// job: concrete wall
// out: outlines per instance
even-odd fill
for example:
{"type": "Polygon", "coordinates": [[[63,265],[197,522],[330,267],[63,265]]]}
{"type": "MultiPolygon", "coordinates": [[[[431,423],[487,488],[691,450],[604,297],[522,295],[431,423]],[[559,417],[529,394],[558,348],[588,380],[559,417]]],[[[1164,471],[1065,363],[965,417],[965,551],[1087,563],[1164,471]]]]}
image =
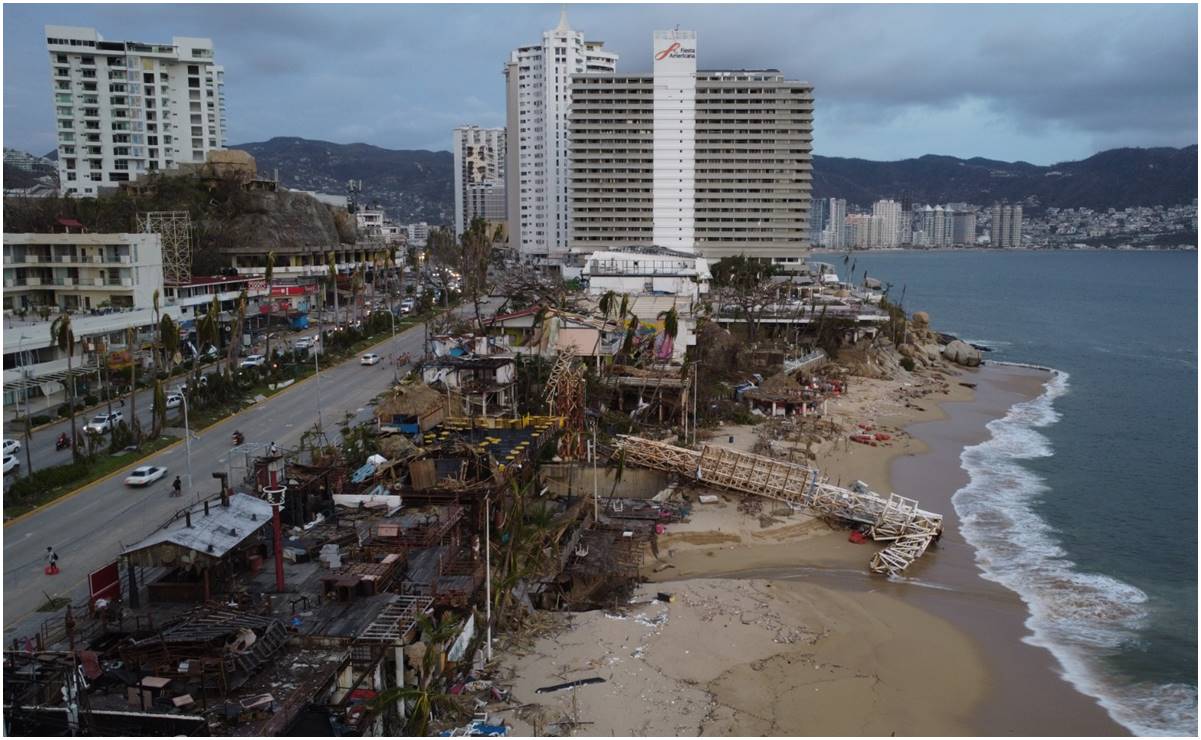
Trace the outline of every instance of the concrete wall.
{"type": "MultiPolygon", "coordinates": [[[[596,487],[601,498],[611,495],[629,498],[651,498],[668,486],[668,475],[661,471],[626,466],[621,481],[614,490],[615,468],[596,468],[596,487]]],[[[561,495],[567,494],[570,488],[575,495],[592,495],[594,469],[586,464],[550,463],[542,466],[541,470],[543,478],[551,493],[561,495]]]]}

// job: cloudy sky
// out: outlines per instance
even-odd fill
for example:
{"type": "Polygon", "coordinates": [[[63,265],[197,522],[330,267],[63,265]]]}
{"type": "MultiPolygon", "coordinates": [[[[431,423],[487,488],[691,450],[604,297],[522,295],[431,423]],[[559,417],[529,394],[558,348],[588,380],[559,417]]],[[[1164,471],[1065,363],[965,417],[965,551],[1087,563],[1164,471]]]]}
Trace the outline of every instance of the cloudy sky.
{"type": "MultiPolygon", "coordinates": [[[[677,26],[697,31],[700,68],[774,68],[815,85],[815,154],[889,160],[932,153],[1051,164],[1119,146],[1183,146],[1197,142],[1197,8],[1192,5],[754,5],[567,5],[571,26],[620,53],[619,72],[649,72],[652,30],[677,26]]],[[[533,43],[557,23],[560,5],[4,5],[4,145],[43,154],[54,147],[49,64],[44,45],[44,24],[95,26],[106,39],[163,42],[175,35],[211,37],[225,71],[230,143],[292,136],[411,149],[449,149],[451,128],[466,123],[504,125],[503,63],[514,46],[533,43]]]]}

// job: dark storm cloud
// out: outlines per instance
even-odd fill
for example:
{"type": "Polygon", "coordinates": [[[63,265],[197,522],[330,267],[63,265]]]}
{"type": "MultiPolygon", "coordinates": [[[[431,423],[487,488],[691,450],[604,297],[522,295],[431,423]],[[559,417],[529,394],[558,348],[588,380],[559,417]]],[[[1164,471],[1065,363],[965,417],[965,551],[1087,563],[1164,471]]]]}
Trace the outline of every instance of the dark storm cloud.
{"type": "MultiPolygon", "coordinates": [[[[814,84],[816,93],[815,145],[817,153],[890,159],[932,152],[1046,163],[1083,156],[1110,147],[1195,144],[1197,127],[1196,6],[714,5],[581,5],[568,7],[571,24],[621,54],[619,71],[649,71],[651,30],[676,26],[697,30],[701,68],[774,68],[814,84]]],[[[451,128],[459,124],[504,125],[502,65],[513,47],[537,42],[557,22],[559,5],[472,6],[165,5],[9,6],[5,6],[5,144],[43,153],[53,147],[49,76],[42,30],[43,24],[90,25],[111,39],[167,40],[173,35],[211,36],[226,70],[230,142],[291,135],[402,148],[448,148],[451,128]]]]}

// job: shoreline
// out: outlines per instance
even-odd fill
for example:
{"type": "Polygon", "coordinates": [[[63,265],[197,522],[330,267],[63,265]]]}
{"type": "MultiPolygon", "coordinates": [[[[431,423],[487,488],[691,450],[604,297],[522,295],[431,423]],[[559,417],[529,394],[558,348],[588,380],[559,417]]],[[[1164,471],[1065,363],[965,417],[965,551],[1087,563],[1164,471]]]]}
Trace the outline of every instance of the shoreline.
{"type": "MultiPolygon", "coordinates": [[[[672,525],[659,542],[660,557],[646,562],[647,583],[617,613],[587,612],[564,617],[560,635],[538,639],[532,652],[541,659],[505,658],[513,672],[514,696],[555,716],[589,720],[579,734],[799,734],[1054,735],[1126,735],[1097,702],[1069,685],[1051,653],[1026,642],[1028,610],[1017,594],[980,576],[974,549],[963,539],[951,497],[969,481],[958,460],[963,448],[989,438],[987,423],[1042,393],[1047,371],[1000,364],[979,369],[941,367],[912,380],[886,381],[854,378],[848,395],[831,404],[831,417],[850,427],[863,420],[893,437],[879,448],[846,443],[846,435],[806,449],[832,481],[862,480],[881,493],[895,490],[944,515],[947,525],[940,543],[912,567],[906,578],[893,581],[870,575],[866,563],[878,546],[849,543],[846,531],[770,503],[745,508],[740,495],[694,487],[689,493],[718,493],[717,504],[694,504],[688,523],[672,525]],[[765,645],[755,628],[769,611],[774,629],[785,623],[806,636],[803,651],[774,639],[765,645]],[[608,684],[547,696],[532,696],[534,687],[592,675],[607,677],[608,684]],[[835,672],[819,686],[811,673],[817,663],[835,672]],[[630,724],[629,717],[658,714],[650,724],[630,724]],[[654,601],[660,590],[679,598],[670,603],[654,601]],[[737,617],[713,627],[714,614],[737,617]],[[612,633],[615,624],[625,624],[635,632],[612,633]],[[694,667],[699,651],[705,656],[704,669],[694,667]],[[663,624],[689,624],[679,633],[663,624]]],[[[759,427],[725,427],[713,435],[713,443],[751,450],[759,427]]],[[[772,456],[793,456],[800,443],[772,442],[772,456]]],[[[538,720],[516,727],[529,733],[539,729],[538,720]]]]}

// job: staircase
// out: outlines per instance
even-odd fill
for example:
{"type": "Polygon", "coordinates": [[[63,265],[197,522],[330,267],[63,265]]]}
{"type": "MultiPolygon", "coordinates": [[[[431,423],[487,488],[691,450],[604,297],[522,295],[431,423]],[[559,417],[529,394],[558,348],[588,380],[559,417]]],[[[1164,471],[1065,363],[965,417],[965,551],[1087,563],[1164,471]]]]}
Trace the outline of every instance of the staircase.
{"type": "Polygon", "coordinates": [[[886,499],[871,491],[848,489],[833,485],[814,468],[715,445],[705,445],[698,451],[633,436],[620,436],[615,446],[616,454],[627,463],[674,473],[709,485],[761,496],[784,502],[795,508],[803,508],[817,515],[869,526],[873,539],[890,543],[870,560],[872,572],[899,576],[941,533],[942,515],[920,510],[917,501],[893,493],[886,499]]]}

